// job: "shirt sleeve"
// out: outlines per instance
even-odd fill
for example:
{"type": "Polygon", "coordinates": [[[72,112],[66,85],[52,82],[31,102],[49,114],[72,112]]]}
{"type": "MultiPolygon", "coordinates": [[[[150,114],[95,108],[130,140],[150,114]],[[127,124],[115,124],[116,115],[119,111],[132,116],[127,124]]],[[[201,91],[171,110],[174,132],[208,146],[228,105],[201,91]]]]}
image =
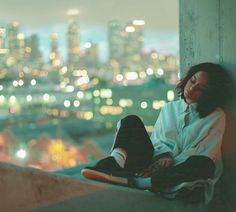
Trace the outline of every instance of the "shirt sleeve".
{"type": "Polygon", "coordinates": [[[207,124],[209,124],[209,130],[207,131],[206,132],[204,137],[193,147],[196,150],[194,151],[196,155],[203,155],[208,157],[212,159],[214,162],[220,159],[221,157],[221,148],[222,140],[225,128],[225,115],[223,111],[220,116],[219,116],[211,122],[207,124]]]}
{"type": "Polygon", "coordinates": [[[151,139],[154,149],[154,154],[153,156],[155,157],[164,153],[169,153],[172,157],[172,151],[174,147],[172,143],[167,140],[164,135],[165,135],[164,129],[166,128],[162,125],[164,124],[163,121],[164,116],[163,114],[166,109],[164,106],[161,111],[155,124],[153,132],[151,135],[151,139]]]}

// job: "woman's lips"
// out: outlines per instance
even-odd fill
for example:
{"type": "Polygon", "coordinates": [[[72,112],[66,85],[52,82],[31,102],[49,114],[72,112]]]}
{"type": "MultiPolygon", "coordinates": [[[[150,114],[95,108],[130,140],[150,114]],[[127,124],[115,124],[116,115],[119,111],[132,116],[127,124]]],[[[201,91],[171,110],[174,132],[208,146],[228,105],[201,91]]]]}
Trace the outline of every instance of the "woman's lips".
{"type": "Polygon", "coordinates": [[[191,94],[188,92],[186,92],[186,97],[191,99],[192,98],[192,94],[191,94]]]}

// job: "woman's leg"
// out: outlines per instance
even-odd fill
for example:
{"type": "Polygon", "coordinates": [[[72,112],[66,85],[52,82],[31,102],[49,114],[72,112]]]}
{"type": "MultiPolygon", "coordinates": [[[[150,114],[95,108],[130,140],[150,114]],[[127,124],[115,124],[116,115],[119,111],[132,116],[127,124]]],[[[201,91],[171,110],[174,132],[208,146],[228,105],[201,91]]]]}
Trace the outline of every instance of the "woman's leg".
{"type": "Polygon", "coordinates": [[[135,173],[140,171],[145,168],[151,163],[153,154],[153,147],[150,139],[148,134],[145,129],[144,125],[141,120],[141,119],[134,115],[130,115],[121,120],[118,124],[117,135],[116,133],[114,144],[112,148],[111,156],[105,158],[98,161],[96,165],[92,166],[88,166],[81,170],[81,174],[88,178],[95,180],[108,182],[123,185],[129,185],[129,180],[133,177],[135,173]]]}
{"type": "Polygon", "coordinates": [[[164,169],[159,172],[151,178],[152,186],[152,191],[156,192],[160,191],[164,191],[167,189],[177,185],[183,182],[189,182],[201,179],[204,179],[213,178],[215,170],[215,166],[213,161],[209,158],[205,156],[191,156],[184,162],[175,166],[171,167],[167,169],[164,169]]]}
{"type": "Polygon", "coordinates": [[[154,149],[151,141],[143,123],[139,117],[134,115],[130,115],[120,120],[118,124],[117,132],[112,150],[119,148],[123,149],[127,153],[127,157],[125,163],[125,169],[129,171],[136,172],[140,171],[146,167],[151,163],[154,149]]]}

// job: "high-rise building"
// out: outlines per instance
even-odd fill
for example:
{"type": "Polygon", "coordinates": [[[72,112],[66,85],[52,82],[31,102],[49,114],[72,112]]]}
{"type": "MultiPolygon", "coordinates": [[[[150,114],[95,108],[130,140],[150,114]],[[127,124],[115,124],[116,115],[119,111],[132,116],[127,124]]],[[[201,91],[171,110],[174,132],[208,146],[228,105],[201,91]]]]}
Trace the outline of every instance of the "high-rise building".
{"type": "Polygon", "coordinates": [[[122,34],[123,34],[123,28],[120,21],[118,20],[111,20],[108,24],[108,36],[109,54],[109,58],[110,60],[114,60],[119,63],[120,63],[124,52],[124,46],[122,34]]]}
{"type": "Polygon", "coordinates": [[[58,48],[58,33],[52,33],[50,39],[51,42],[50,43],[51,48],[50,57],[50,64],[54,67],[59,67],[61,64],[61,60],[58,48]]]}
{"type": "Polygon", "coordinates": [[[16,54],[17,61],[22,62],[23,62],[24,57],[25,53],[25,35],[22,33],[18,33],[17,38],[18,45],[17,56],[16,54]]]}
{"type": "Polygon", "coordinates": [[[97,68],[98,66],[98,49],[96,44],[90,42],[86,42],[88,43],[85,43],[85,47],[86,49],[84,55],[84,62],[86,67],[97,68]]]}
{"type": "Polygon", "coordinates": [[[0,28],[0,64],[1,62],[0,66],[3,66],[4,62],[5,64],[6,55],[7,55],[9,51],[6,47],[6,29],[4,28],[0,28]]]}
{"type": "Polygon", "coordinates": [[[52,33],[50,39],[51,43],[50,41],[51,51],[52,52],[58,53],[58,33],[52,33]]]}
{"type": "Polygon", "coordinates": [[[143,27],[145,23],[143,20],[135,20],[132,22],[127,24],[125,28],[124,37],[124,55],[126,66],[129,66],[129,64],[136,63],[140,62],[141,56],[141,52],[143,45],[144,40],[143,37],[143,27]]]}
{"type": "Polygon", "coordinates": [[[7,60],[6,62],[8,66],[13,66],[17,65],[18,68],[16,70],[20,69],[20,64],[23,64],[24,62],[25,50],[25,38],[24,34],[20,33],[19,32],[19,23],[17,22],[11,22],[7,27],[7,37],[9,53],[7,56],[7,60]]]}
{"type": "Polygon", "coordinates": [[[5,49],[6,47],[6,29],[4,28],[0,28],[0,49],[5,49]]]}
{"type": "Polygon", "coordinates": [[[132,23],[133,27],[134,25],[136,38],[135,47],[137,52],[140,53],[143,47],[144,41],[143,28],[145,24],[145,21],[143,20],[134,20],[132,23]]]}
{"type": "Polygon", "coordinates": [[[68,50],[67,61],[69,69],[69,70],[72,69],[77,68],[79,61],[80,48],[79,47],[79,41],[78,22],[78,10],[72,9],[67,12],[68,17],[68,21],[67,40],[67,48],[68,50]]]}
{"type": "Polygon", "coordinates": [[[33,34],[26,39],[25,44],[25,49],[28,59],[28,60],[32,65],[36,67],[41,64],[42,64],[42,55],[39,48],[39,39],[37,34],[33,34]]]}
{"type": "Polygon", "coordinates": [[[9,24],[7,28],[7,32],[8,44],[9,53],[14,61],[15,59],[16,61],[17,57],[19,48],[19,42],[18,38],[19,30],[19,24],[18,22],[14,22],[10,24],[9,24]]]}

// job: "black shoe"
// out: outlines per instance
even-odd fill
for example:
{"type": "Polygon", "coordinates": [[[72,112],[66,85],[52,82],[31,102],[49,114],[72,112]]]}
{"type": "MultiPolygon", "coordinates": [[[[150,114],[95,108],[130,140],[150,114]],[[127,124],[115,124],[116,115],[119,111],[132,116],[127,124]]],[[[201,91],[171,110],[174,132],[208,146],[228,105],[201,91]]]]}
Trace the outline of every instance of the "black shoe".
{"type": "Polygon", "coordinates": [[[179,191],[177,195],[177,199],[179,199],[189,203],[197,203],[204,202],[205,198],[204,192],[205,193],[204,187],[197,187],[192,190],[186,189],[188,188],[183,188],[179,191]]]}
{"type": "Polygon", "coordinates": [[[130,173],[124,169],[120,167],[113,157],[107,157],[107,158],[100,160],[95,166],[91,167],[85,167],[85,168],[81,170],[81,174],[85,177],[91,179],[99,181],[107,182],[115,184],[124,185],[128,185],[128,180],[130,176],[130,173]]]}

